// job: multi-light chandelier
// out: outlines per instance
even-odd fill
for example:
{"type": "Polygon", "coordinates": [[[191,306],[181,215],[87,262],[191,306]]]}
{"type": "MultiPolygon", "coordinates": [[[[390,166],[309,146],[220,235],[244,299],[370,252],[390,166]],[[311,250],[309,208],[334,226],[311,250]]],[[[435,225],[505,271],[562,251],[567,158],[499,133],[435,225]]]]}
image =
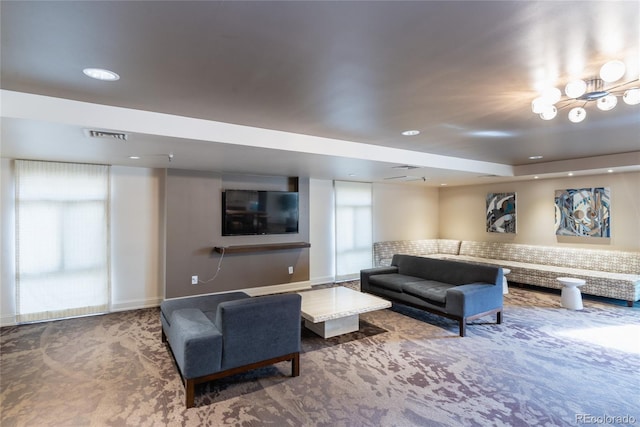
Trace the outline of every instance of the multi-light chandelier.
{"type": "Polygon", "coordinates": [[[559,110],[570,108],[568,115],[569,120],[574,123],[578,123],[584,120],[587,114],[585,107],[594,101],[598,109],[605,111],[613,109],[617,104],[619,95],[627,105],[635,105],[640,104],[640,86],[637,79],[621,83],[617,83],[625,74],[626,68],[623,62],[616,60],[606,63],[601,67],[599,76],[583,80],[572,80],[565,86],[564,97],[559,88],[549,88],[543,91],[540,96],[532,101],[532,111],[545,120],[550,120],[556,117],[559,110]]]}

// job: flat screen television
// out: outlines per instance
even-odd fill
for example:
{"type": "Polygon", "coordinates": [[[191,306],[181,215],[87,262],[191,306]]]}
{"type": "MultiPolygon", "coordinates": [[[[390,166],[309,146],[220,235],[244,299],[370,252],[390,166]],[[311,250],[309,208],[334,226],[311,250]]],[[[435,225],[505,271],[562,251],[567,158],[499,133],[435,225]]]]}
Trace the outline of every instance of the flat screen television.
{"type": "Polygon", "coordinates": [[[227,190],[222,193],[222,236],[280,234],[298,233],[299,207],[298,192],[247,190],[227,190]]]}

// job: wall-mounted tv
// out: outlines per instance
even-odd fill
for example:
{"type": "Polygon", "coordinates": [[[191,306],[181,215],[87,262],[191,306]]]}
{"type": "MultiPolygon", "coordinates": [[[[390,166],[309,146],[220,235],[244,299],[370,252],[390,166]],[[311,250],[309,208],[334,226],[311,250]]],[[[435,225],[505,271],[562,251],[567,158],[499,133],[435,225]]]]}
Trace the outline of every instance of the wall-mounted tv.
{"type": "Polygon", "coordinates": [[[299,209],[298,192],[247,190],[227,190],[222,193],[222,236],[247,235],[282,234],[298,233],[299,209]]]}

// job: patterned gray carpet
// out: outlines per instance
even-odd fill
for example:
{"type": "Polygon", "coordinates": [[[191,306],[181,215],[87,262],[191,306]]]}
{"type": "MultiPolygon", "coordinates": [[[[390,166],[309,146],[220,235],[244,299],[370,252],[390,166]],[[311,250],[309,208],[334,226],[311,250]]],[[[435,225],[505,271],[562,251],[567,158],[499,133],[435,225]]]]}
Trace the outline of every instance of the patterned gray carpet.
{"type": "Polygon", "coordinates": [[[183,386],[167,348],[160,341],[159,309],[150,309],[1,329],[1,426],[14,426],[386,426],[564,426],[587,424],[640,425],[640,308],[585,300],[585,311],[569,311],[559,307],[559,295],[514,288],[505,299],[504,323],[497,326],[492,318],[481,319],[468,326],[468,337],[458,338],[456,322],[402,307],[362,315],[360,332],[325,340],[304,330],[300,377],[290,378],[290,363],[283,363],[205,385],[196,389],[196,407],[185,411],[183,386]]]}

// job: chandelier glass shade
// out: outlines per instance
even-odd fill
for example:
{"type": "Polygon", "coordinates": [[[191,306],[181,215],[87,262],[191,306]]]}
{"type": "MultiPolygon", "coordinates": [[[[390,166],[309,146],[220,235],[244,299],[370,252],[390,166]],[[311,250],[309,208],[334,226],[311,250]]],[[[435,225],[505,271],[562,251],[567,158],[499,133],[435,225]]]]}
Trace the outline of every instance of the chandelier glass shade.
{"type": "Polygon", "coordinates": [[[631,105],[640,105],[640,88],[639,79],[620,83],[616,83],[624,76],[626,68],[623,62],[615,60],[606,63],[601,67],[599,76],[583,80],[573,80],[567,83],[564,89],[564,97],[560,90],[554,87],[543,90],[539,96],[533,100],[531,106],[533,113],[538,114],[544,120],[552,120],[561,109],[569,108],[568,119],[575,124],[581,122],[588,116],[585,107],[594,102],[599,110],[606,111],[612,110],[618,103],[618,97],[622,97],[624,103],[631,105]]]}
{"type": "Polygon", "coordinates": [[[580,107],[573,107],[569,112],[568,117],[571,122],[576,123],[583,121],[586,116],[586,111],[584,108],[580,107]]]}

